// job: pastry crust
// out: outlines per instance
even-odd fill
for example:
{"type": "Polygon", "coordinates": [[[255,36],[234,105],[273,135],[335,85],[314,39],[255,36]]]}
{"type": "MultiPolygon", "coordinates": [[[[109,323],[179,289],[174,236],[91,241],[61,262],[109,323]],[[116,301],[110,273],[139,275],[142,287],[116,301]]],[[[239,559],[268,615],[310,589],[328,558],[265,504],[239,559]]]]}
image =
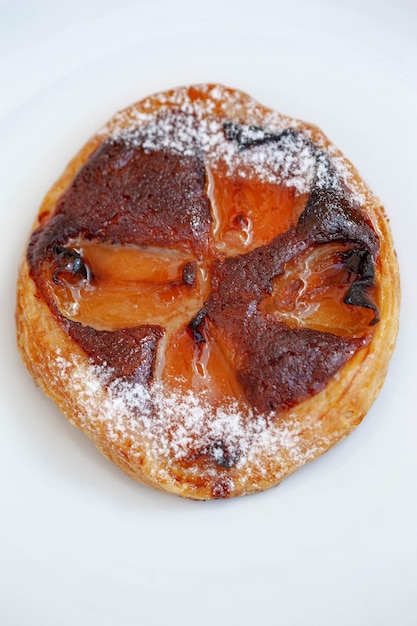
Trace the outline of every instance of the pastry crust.
{"type": "MultiPolygon", "coordinates": [[[[366,186],[353,166],[316,127],[273,112],[241,92],[216,85],[200,85],[157,94],[119,113],[81,149],[44,199],[32,229],[32,237],[47,227],[80,171],[106,143],[122,140],[135,149],[146,141],[148,154],[163,150],[187,156],[188,144],[174,144],[180,129],[164,126],[172,144],[149,130],[149,121],[158,116],[197,115],[200,126],[187,136],[196,135],[200,142],[203,124],[203,159],[213,171],[221,171],[226,178],[238,175],[233,159],[245,159],[254,145],[259,154],[271,149],[280,132],[291,130],[291,151],[301,135],[305,144],[298,146],[299,151],[320,150],[313,166],[313,179],[308,172],[312,151],[304,160],[301,174],[299,160],[277,165],[274,173],[265,178],[258,162],[251,161],[251,179],[265,181],[265,185],[292,188],[296,198],[306,196],[300,214],[311,196],[313,185],[324,187],[326,176],[317,184],[317,173],[324,161],[331,164],[327,172],[336,172],[346,197],[353,202],[374,234],[377,245],[364,235],[359,248],[373,257],[374,275],[365,288],[373,293],[372,300],[349,308],[368,310],[368,326],[355,336],[347,359],[319,385],[316,374],[314,389],[285,401],[275,400],[267,412],[258,393],[253,402],[248,402],[248,385],[260,385],[254,367],[247,374],[240,336],[231,328],[221,306],[221,290],[214,285],[225,276],[226,258],[236,259],[263,247],[255,242],[248,250],[236,248],[225,230],[216,245],[220,256],[211,262],[220,267],[199,296],[206,305],[207,325],[230,362],[243,370],[233,384],[244,397],[233,399],[228,392],[211,407],[210,390],[189,389],[178,376],[178,386],[161,378],[167,344],[164,331],[153,330],[154,343],[148,341],[146,354],[152,360],[146,380],[127,379],[119,363],[117,372],[94,352],[93,356],[71,328],[84,327],[82,320],[70,327],[53,294],[60,280],[45,280],[45,267],[26,251],[19,269],[16,316],[18,344],[22,357],[36,383],[53,399],[68,419],[92,439],[101,452],[135,480],[181,496],[196,499],[222,498],[253,493],[278,484],[282,479],[331,448],[358,425],[374,401],[384,381],[397,334],[399,311],[399,274],[388,221],[379,201],[366,186]],[[218,143],[219,131],[226,135],[223,146],[218,143]],[[215,331],[219,319],[223,330],[215,331]],[[233,349],[224,346],[230,339],[233,349]]],[[[196,237],[195,243],[166,244],[186,255],[192,247],[199,264],[208,256],[196,237]]],[[[199,351],[211,343],[200,334],[199,317],[186,338],[195,341],[199,351]]],[[[344,235],[326,235],[326,242],[319,239],[314,226],[309,224],[313,247],[341,241],[344,235]]],[[[142,350],[137,371],[144,372],[143,348],[146,334],[133,336],[142,350]]],[[[209,237],[223,228],[211,217],[209,237]]],[[[250,310],[261,311],[268,289],[250,310]]],[[[149,319],[146,328],[158,329],[161,325],[149,319]]],[[[104,323],[99,332],[113,332],[104,323]]],[[[185,282],[193,282],[191,269],[185,282]]],[[[206,169],[206,189],[211,184],[206,169]]],[[[291,227],[275,235],[281,238],[291,227]]],[[[151,239],[143,245],[152,250],[151,239]]]]}

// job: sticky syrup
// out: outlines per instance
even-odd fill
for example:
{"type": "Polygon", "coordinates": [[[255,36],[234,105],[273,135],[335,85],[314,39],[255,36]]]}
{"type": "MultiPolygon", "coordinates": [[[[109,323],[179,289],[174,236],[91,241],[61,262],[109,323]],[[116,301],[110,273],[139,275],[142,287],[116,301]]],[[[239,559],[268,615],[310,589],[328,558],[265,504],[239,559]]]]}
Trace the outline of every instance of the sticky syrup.
{"type": "Polygon", "coordinates": [[[232,361],[227,353],[216,339],[214,329],[208,325],[204,330],[204,340],[197,343],[188,329],[178,331],[172,334],[165,349],[164,363],[162,379],[174,388],[193,389],[197,394],[206,393],[205,397],[213,406],[220,405],[227,399],[237,403],[242,407],[248,404],[244,392],[237,378],[236,370],[232,361]]]}
{"type": "Polygon", "coordinates": [[[338,243],[331,243],[311,249],[286,264],[284,273],[275,279],[272,293],[264,299],[260,307],[265,313],[272,314],[292,327],[307,327],[313,330],[328,332],[347,337],[362,337],[368,330],[374,316],[373,312],[367,308],[347,305],[343,302],[349,287],[358,277],[354,272],[348,270],[344,255],[350,248],[338,243]]]}
{"type": "Polygon", "coordinates": [[[201,307],[208,294],[209,287],[207,272],[202,262],[198,262],[184,252],[167,249],[104,244],[88,241],[78,241],[69,246],[69,250],[77,249],[87,270],[85,274],[75,274],[65,267],[52,270],[56,280],[50,281],[50,286],[55,302],[63,315],[86,326],[91,326],[98,330],[113,330],[138,326],[142,324],[155,324],[170,329],[186,324],[201,307]]]}
{"type": "Polygon", "coordinates": [[[208,172],[208,184],[207,191],[211,201],[213,216],[213,239],[218,250],[223,251],[229,256],[250,252],[258,247],[269,243],[278,235],[283,233],[296,224],[298,218],[305,206],[308,198],[306,193],[297,195],[294,188],[279,185],[254,178],[248,170],[244,175],[226,175],[226,166],[219,165],[214,168],[206,168],[208,172]]]}
{"type": "MultiPolygon", "coordinates": [[[[225,163],[205,164],[206,178],[206,191],[211,207],[211,232],[203,235],[209,239],[202,249],[209,250],[204,258],[193,256],[189,246],[161,247],[103,243],[90,239],[69,241],[66,248],[61,248],[46,266],[48,288],[53,300],[64,317],[97,330],[112,331],[146,325],[161,326],[165,331],[159,346],[153,376],[174,388],[191,389],[205,396],[212,406],[221,406],[226,397],[242,406],[249,405],[238,377],[235,355],[232,348],[221,343],[221,336],[212,323],[202,315],[194,326],[192,322],[202,311],[211,291],[211,265],[228,257],[238,257],[268,244],[295,226],[308,200],[307,194],[299,194],[292,188],[255,178],[249,170],[231,174],[225,163]]],[[[272,316],[292,328],[307,328],[352,338],[361,337],[368,331],[373,312],[361,306],[347,306],[343,301],[348,288],[357,277],[354,272],[347,269],[343,254],[351,248],[338,243],[316,246],[286,264],[283,273],[274,279],[271,293],[267,293],[259,304],[251,303],[267,316],[272,316]]]]}

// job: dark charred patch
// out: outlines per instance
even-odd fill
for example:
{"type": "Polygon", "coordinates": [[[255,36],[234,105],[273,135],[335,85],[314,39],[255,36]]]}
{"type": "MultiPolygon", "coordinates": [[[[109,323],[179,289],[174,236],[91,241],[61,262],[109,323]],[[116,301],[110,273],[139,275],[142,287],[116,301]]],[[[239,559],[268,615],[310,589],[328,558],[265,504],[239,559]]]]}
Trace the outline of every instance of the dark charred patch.
{"type": "Polygon", "coordinates": [[[237,143],[239,151],[241,151],[252,147],[274,142],[278,142],[285,138],[295,139],[296,135],[295,131],[291,129],[286,129],[282,132],[276,133],[268,131],[261,127],[253,125],[248,125],[236,123],[236,122],[229,121],[224,123],[223,127],[226,139],[237,143]]]}
{"type": "Polygon", "coordinates": [[[193,337],[194,341],[198,344],[206,342],[203,329],[206,315],[206,309],[202,308],[197,314],[189,323],[188,327],[193,337]]]}
{"type": "Polygon", "coordinates": [[[220,441],[215,441],[210,447],[208,451],[209,456],[213,459],[218,466],[226,468],[230,468],[237,464],[238,459],[239,461],[240,454],[239,450],[236,448],[226,444],[220,441]]]}
{"type": "Polygon", "coordinates": [[[182,272],[182,283],[188,286],[192,287],[196,287],[197,266],[197,262],[189,262],[184,265],[182,272]]]}
{"type": "Polygon", "coordinates": [[[52,250],[53,254],[53,260],[55,267],[52,276],[53,281],[58,284],[62,284],[61,276],[69,276],[85,279],[90,279],[90,271],[88,267],[84,262],[81,253],[77,250],[59,245],[55,245],[52,250]]]}
{"type": "Polygon", "coordinates": [[[361,279],[373,282],[375,277],[374,263],[371,254],[366,250],[351,250],[344,254],[347,268],[350,272],[359,275],[361,279]]]}
{"type": "Polygon", "coordinates": [[[297,226],[297,234],[312,244],[321,244],[333,242],[350,243],[355,244],[367,249],[372,255],[377,256],[379,245],[378,237],[368,219],[358,206],[340,189],[332,187],[314,187],[306,207],[300,217],[297,226]]]}
{"type": "Polygon", "coordinates": [[[345,304],[350,305],[364,307],[370,309],[374,312],[374,317],[370,324],[373,325],[379,322],[379,309],[369,295],[370,288],[375,287],[375,273],[373,260],[371,254],[366,250],[352,250],[345,254],[347,269],[351,274],[357,276],[349,288],[343,300],[345,304]]]}

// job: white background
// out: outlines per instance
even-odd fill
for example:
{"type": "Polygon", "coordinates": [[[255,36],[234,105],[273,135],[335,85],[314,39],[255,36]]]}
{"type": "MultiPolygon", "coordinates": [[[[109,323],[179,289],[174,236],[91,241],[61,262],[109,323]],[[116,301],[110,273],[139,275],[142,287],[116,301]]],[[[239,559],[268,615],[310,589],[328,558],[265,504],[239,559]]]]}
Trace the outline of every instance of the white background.
{"type": "Polygon", "coordinates": [[[5,626],[142,626],[222,624],[300,626],[415,626],[417,622],[417,402],[416,262],[417,258],[417,3],[413,0],[325,1],[291,0],[134,2],[129,0],[73,2],[0,2],[0,351],[0,623],[5,626]],[[400,334],[386,384],[361,427],[334,449],[269,492],[236,500],[199,503],[180,500],[134,483],[104,459],[86,438],[67,423],[53,404],[35,387],[20,360],[15,344],[14,314],[17,265],[41,199],[74,153],[115,111],[155,91],[186,83],[217,81],[246,91],[268,106],[319,125],[356,165],[389,213],[400,264],[403,294],[400,334]]]}

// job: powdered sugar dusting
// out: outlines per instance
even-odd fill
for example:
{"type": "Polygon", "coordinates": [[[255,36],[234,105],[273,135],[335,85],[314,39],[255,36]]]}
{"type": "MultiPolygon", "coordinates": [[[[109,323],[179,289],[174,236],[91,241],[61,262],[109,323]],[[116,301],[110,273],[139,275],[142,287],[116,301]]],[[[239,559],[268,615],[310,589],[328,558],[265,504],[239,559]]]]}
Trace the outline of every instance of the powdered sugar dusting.
{"type": "Polygon", "coordinates": [[[346,160],[338,154],[332,154],[332,148],[316,137],[315,144],[311,140],[311,132],[297,121],[262,107],[254,100],[240,92],[227,89],[219,85],[215,86],[199,85],[198,89],[203,98],[192,98],[189,89],[181,88],[154,96],[116,115],[110,123],[101,130],[102,134],[124,141],[130,147],[141,147],[147,151],[169,150],[186,156],[203,155],[207,163],[214,167],[220,164],[226,166],[228,173],[245,178],[252,178],[293,188],[300,194],[309,193],[314,185],[337,184],[343,183],[359,204],[365,200],[354,180],[346,160]],[[256,142],[250,149],[241,150],[236,142],[226,139],[224,123],[233,119],[239,123],[239,112],[243,107],[241,124],[246,125],[245,140],[256,142]],[[256,140],[262,139],[263,129],[270,133],[276,134],[291,130],[279,140],[257,144],[256,140]]]}
{"type": "MultiPolygon", "coordinates": [[[[129,441],[129,453],[141,457],[146,456],[151,466],[153,459],[157,481],[170,465],[210,452],[213,461],[222,464],[225,447],[232,456],[234,451],[239,451],[236,467],[246,481],[251,482],[254,465],[258,475],[268,478],[270,459],[288,461],[297,468],[318,453],[313,449],[305,450],[300,439],[301,426],[296,422],[271,427],[267,415],[256,415],[250,410],[243,412],[232,402],[214,410],[205,400],[204,394],[199,396],[192,392],[183,393],[166,389],[161,383],[156,383],[149,388],[120,379],[110,382],[111,370],[90,364],[86,365],[75,357],[71,361],[64,359],[58,350],[54,360],[55,365],[60,374],[60,380],[65,379],[68,394],[77,398],[78,414],[74,417],[77,424],[92,434],[95,428],[105,429],[107,439],[117,448],[129,441]]],[[[204,470],[214,477],[220,468],[212,464],[204,470]]],[[[201,471],[201,467],[190,463],[186,470],[191,474],[201,471]]]]}

